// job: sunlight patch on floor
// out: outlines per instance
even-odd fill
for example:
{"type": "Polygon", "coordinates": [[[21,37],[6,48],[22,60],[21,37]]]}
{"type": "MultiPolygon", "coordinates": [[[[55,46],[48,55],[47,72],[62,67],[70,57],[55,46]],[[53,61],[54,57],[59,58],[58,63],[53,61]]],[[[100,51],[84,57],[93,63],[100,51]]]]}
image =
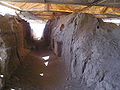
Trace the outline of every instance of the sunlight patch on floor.
{"type": "Polygon", "coordinates": [[[49,61],[48,63],[48,61],[44,63],[46,67],[47,66],[48,66],[49,61]]]}
{"type": "Polygon", "coordinates": [[[16,90],[12,88],[11,90],[16,90]]]}
{"type": "Polygon", "coordinates": [[[40,76],[44,76],[43,72],[42,74],[41,72],[40,76]]]}
{"type": "Polygon", "coordinates": [[[0,59],[1,60],[2,60],[1,56],[0,59]]]}
{"type": "Polygon", "coordinates": [[[3,78],[5,76],[1,74],[0,77],[3,78]]]}
{"type": "Polygon", "coordinates": [[[47,60],[51,57],[49,56],[46,56],[42,57],[42,59],[47,60]]]}

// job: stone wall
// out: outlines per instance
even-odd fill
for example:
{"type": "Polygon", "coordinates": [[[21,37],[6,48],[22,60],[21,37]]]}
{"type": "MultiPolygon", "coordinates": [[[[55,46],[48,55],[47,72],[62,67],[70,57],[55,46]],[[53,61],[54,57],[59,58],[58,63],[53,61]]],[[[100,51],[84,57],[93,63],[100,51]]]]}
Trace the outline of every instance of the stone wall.
{"type": "MultiPolygon", "coordinates": [[[[65,63],[67,68],[67,75],[65,83],[65,90],[115,90],[120,90],[120,63],[120,29],[118,26],[116,29],[112,27],[112,25],[105,23],[100,19],[88,14],[76,13],[66,16],[62,16],[53,20],[49,21],[48,27],[50,25],[55,25],[51,28],[50,29],[51,33],[50,38],[51,36],[50,42],[51,40],[51,47],[55,54],[62,58],[62,59],[65,63]]],[[[64,90],[64,89],[61,88],[61,90],[64,90]]]]}
{"type": "Polygon", "coordinates": [[[23,20],[14,16],[11,16],[8,15],[4,16],[0,16],[0,75],[4,75],[4,77],[1,77],[0,80],[0,88],[2,88],[5,83],[6,80],[9,79],[9,78],[14,71],[15,71],[18,66],[18,65],[22,64],[22,59],[28,52],[27,48],[26,50],[25,47],[25,39],[24,41],[25,36],[25,32],[24,29],[25,31],[24,23],[28,23],[23,20]]]}

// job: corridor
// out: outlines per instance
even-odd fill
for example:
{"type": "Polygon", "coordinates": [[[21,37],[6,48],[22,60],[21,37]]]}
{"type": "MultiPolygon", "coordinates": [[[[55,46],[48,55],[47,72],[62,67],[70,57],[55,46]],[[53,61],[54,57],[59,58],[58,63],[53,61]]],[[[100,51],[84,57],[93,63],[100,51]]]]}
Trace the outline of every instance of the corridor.
{"type": "Polygon", "coordinates": [[[65,66],[62,60],[59,58],[51,51],[47,49],[43,48],[44,49],[39,49],[39,51],[37,50],[33,50],[25,57],[24,58],[22,63],[23,64],[19,66],[19,67],[13,74],[8,82],[5,83],[7,83],[5,88],[7,89],[5,90],[62,90],[58,87],[64,87],[63,83],[65,79],[65,66]]]}

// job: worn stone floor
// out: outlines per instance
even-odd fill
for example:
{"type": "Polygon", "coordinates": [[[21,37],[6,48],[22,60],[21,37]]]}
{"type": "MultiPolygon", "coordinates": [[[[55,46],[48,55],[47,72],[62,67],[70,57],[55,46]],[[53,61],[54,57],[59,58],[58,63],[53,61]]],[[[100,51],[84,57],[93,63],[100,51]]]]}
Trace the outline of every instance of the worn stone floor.
{"type": "Polygon", "coordinates": [[[21,63],[23,64],[18,67],[18,68],[13,74],[10,79],[10,80],[7,81],[6,84],[5,90],[62,90],[61,88],[63,87],[64,89],[64,83],[66,75],[65,74],[66,71],[65,66],[62,60],[58,57],[51,51],[47,49],[40,49],[38,50],[32,50],[31,53],[30,53],[25,57],[23,62],[21,63]],[[47,58],[41,58],[44,57],[47,56],[47,58]],[[49,60],[46,60],[47,59],[49,60]]]}

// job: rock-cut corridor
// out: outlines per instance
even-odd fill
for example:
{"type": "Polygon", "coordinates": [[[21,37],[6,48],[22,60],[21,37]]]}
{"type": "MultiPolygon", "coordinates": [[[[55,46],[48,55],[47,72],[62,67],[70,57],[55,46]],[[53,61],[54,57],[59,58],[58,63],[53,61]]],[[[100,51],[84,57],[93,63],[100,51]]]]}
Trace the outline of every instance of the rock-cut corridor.
{"type": "Polygon", "coordinates": [[[44,35],[40,41],[33,40],[33,38],[31,35],[31,29],[28,23],[20,18],[15,16],[0,16],[0,74],[0,88],[4,90],[120,90],[120,26],[110,23],[103,22],[103,20],[92,15],[83,13],[73,13],[73,14],[57,17],[48,21],[44,30],[44,35]]]}

